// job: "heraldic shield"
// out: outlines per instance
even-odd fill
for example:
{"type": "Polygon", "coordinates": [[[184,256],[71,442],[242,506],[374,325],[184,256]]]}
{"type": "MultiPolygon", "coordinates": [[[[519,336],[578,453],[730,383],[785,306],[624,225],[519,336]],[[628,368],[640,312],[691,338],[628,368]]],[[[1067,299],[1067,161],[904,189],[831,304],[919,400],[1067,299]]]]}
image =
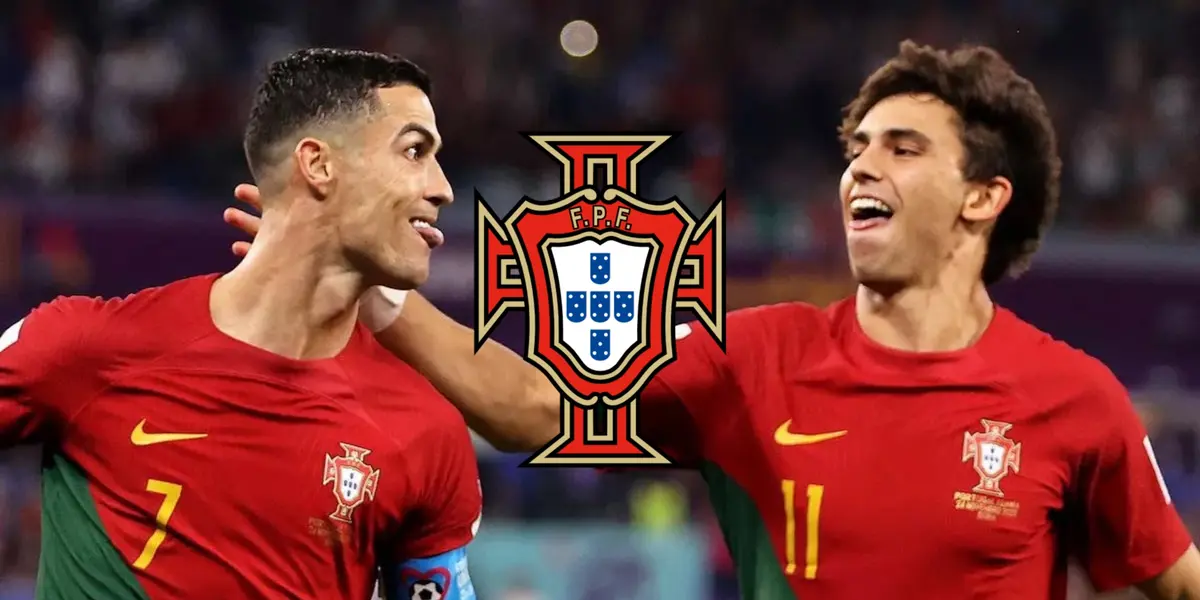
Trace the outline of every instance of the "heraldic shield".
{"type": "Polygon", "coordinates": [[[527,314],[526,359],[544,373],[563,395],[561,435],[526,463],[530,465],[601,465],[670,464],[670,460],[637,436],[637,393],[657,371],[674,359],[674,316],[677,309],[691,310],[720,343],[723,339],[724,303],[722,199],[698,222],[679,200],[649,201],[636,195],[636,164],[670,136],[530,136],[532,140],[559,159],[564,168],[564,196],[546,203],[524,197],[501,222],[477,193],[477,344],[482,344],[505,311],[522,307],[527,314]]]}

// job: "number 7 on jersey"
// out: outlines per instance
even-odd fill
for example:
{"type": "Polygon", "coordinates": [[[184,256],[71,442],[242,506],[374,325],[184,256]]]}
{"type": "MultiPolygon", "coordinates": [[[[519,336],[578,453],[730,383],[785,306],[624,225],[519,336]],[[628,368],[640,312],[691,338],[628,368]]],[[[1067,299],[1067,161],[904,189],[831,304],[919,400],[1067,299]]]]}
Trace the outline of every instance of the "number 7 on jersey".
{"type": "Polygon", "coordinates": [[[156,528],[146,543],[140,555],[132,566],[143,571],[150,565],[159,547],[166,538],[166,530],[167,524],[176,508],[183,490],[182,486],[173,483],[151,479],[147,483],[146,491],[165,495],[156,516],[156,528]]]}
{"type": "MultiPolygon", "coordinates": [[[[809,484],[806,489],[805,558],[804,578],[810,580],[816,579],[818,560],[818,546],[820,513],[824,490],[824,485],[809,484]]],[[[785,574],[792,575],[797,569],[796,556],[796,481],[784,478],[781,485],[784,503],[785,519],[785,553],[786,561],[785,574]]]]}

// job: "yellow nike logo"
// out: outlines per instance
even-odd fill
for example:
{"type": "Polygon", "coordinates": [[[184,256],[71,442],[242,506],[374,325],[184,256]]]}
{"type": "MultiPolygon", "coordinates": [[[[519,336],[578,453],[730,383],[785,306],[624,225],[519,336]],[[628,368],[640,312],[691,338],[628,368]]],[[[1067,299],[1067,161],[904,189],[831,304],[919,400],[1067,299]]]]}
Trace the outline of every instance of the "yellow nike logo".
{"type": "Polygon", "coordinates": [[[131,433],[130,440],[134,446],[147,446],[156,444],[192,440],[206,438],[208,434],[172,433],[145,433],[144,428],[146,422],[145,418],[139,422],[131,433]]]}
{"type": "Polygon", "coordinates": [[[846,430],[815,434],[799,434],[790,432],[789,429],[792,422],[790,419],[781,424],[775,432],[774,439],[777,444],[784,446],[805,445],[814,444],[838,438],[847,434],[846,430]]]}

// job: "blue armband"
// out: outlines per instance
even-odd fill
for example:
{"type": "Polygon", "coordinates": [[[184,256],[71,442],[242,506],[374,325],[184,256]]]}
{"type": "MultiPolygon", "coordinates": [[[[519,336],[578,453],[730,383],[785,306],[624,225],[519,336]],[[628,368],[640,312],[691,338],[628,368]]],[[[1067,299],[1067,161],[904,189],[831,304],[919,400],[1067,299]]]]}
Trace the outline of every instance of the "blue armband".
{"type": "Polygon", "coordinates": [[[476,597],[467,567],[467,557],[465,548],[460,548],[432,557],[406,560],[398,564],[383,567],[384,589],[387,600],[475,600],[476,597]]]}

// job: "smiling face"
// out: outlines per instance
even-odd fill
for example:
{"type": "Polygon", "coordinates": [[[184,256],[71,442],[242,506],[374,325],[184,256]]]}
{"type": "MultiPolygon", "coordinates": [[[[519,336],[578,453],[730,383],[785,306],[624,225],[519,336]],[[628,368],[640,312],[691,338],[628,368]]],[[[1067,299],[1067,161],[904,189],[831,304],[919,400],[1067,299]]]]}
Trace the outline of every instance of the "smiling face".
{"type": "Polygon", "coordinates": [[[840,194],[852,273],[860,283],[882,291],[911,284],[934,271],[941,262],[949,257],[956,243],[957,227],[972,188],[964,179],[961,167],[964,157],[958,117],[954,109],[931,94],[905,95],[884,98],[869,110],[846,142],[850,162],[841,179],[840,194]]]}
{"type": "Polygon", "coordinates": [[[429,275],[431,250],[444,242],[443,234],[435,227],[440,207],[454,200],[450,185],[437,159],[441,144],[432,104],[424,92],[411,84],[378,89],[380,108],[364,120],[360,128],[349,136],[335,197],[330,198],[338,236],[347,260],[365,276],[368,285],[381,285],[401,289],[412,289],[424,283],[429,275]]]}

